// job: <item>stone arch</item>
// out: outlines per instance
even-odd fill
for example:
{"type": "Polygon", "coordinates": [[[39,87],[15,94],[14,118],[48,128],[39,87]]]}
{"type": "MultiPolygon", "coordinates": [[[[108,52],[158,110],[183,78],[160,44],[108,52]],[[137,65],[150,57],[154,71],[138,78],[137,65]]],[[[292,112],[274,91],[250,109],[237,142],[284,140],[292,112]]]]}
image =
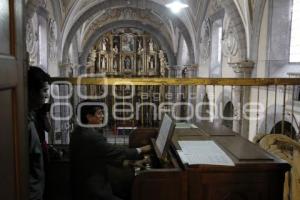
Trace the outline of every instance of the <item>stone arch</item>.
{"type": "Polygon", "coordinates": [[[234,107],[232,102],[230,101],[226,103],[224,108],[223,113],[224,119],[222,119],[222,124],[226,126],[227,127],[232,129],[233,127],[233,123],[234,111],[234,107]],[[233,119],[230,119],[231,118],[233,119]]]}
{"type": "Polygon", "coordinates": [[[96,30],[93,34],[87,41],[83,49],[83,51],[79,59],[80,64],[84,64],[87,58],[89,51],[95,43],[99,37],[105,33],[112,30],[117,28],[128,27],[138,28],[143,30],[149,33],[160,43],[162,47],[167,53],[169,64],[172,66],[176,64],[176,59],[171,47],[164,35],[156,30],[155,28],[149,25],[143,24],[142,22],[133,20],[121,20],[123,21],[118,21],[111,23],[105,25],[96,30]]]}
{"type": "Polygon", "coordinates": [[[224,89],[219,95],[216,100],[217,112],[215,112],[219,115],[217,116],[223,116],[221,115],[219,114],[221,113],[222,115],[225,108],[225,106],[228,102],[232,102],[231,91],[227,89],[224,89]]]}
{"type": "Polygon", "coordinates": [[[234,114],[234,107],[233,103],[232,94],[233,91],[231,91],[228,89],[224,89],[220,94],[217,99],[216,103],[217,109],[216,115],[217,113],[217,115],[225,126],[231,124],[231,127],[229,126],[226,127],[232,128],[233,122],[233,120],[229,118],[233,118],[234,114]]]}
{"type": "Polygon", "coordinates": [[[252,25],[253,29],[250,42],[250,59],[253,60],[257,60],[258,54],[259,41],[260,37],[260,33],[261,29],[262,21],[263,16],[266,3],[266,0],[261,0],[259,1],[255,1],[255,4],[251,12],[254,12],[252,13],[253,17],[253,21],[252,25]]]}
{"type": "MultiPolygon", "coordinates": [[[[108,1],[100,2],[87,10],[78,18],[71,28],[67,34],[67,35],[62,47],[63,51],[62,50],[62,55],[63,63],[67,57],[68,51],[69,48],[73,38],[77,31],[85,21],[95,14],[101,10],[102,10],[113,7],[124,7],[124,0],[118,0],[114,1],[108,1]]],[[[165,7],[157,3],[150,0],[145,0],[143,4],[143,7],[151,8],[153,10],[157,13],[164,17],[165,16],[170,19],[179,27],[180,27],[181,32],[184,37],[189,48],[190,61],[195,62],[194,50],[193,45],[192,39],[187,28],[183,22],[177,17],[171,14],[169,10],[165,7]]],[[[138,2],[140,0],[129,0],[130,4],[126,5],[126,7],[137,7],[134,5],[139,5],[138,2]]]]}
{"type": "Polygon", "coordinates": [[[210,106],[210,101],[209,96],[207,92],[208,91],[205,91],[203,97],[201,101],[203,103],[199,110],[201,118],[204,118],[202,119],[206,120],[211,117],[210,114],[211,109],[210,106]]]}
{"type": "Polygon", "coordinates": [[[282,114],[283,110],[282,106],[271,105],[266,109],[268,110],[267,117],[265,117],[261,120],[258,123],[258,133],[271,133],[272,128],[279,122],[284,121],[289,122],[293,127],[296,132],[299,132],[298,124],[297,119],[293,114],[286,114],[284,119],[282,119],[282,114]],[[276,117],[275,114],[275,106],[276,108],[276,117]]]}
{"type": "Polygon", "coordinates": [[[25,13],[26,21],[30,19],[37,10],[37,9],[42,8],[46,9],[46,2],[44,1],[28,0],[26,4],[26,8],[25,6],[26,11],[25,13]]]}
{"type": "Polygon", "coordinates": [[[270,132],[270,134],[274,133],[277,134],[281,134],[285,135],[293,139],[296,139],[297,138],[297,134],[296,131],[290,122],[286,121],[280,121],[276,123],[273,127],[270,132]],[[284,123],[284,127],[283,134],[282,132],[282,123],[284,123]]]}

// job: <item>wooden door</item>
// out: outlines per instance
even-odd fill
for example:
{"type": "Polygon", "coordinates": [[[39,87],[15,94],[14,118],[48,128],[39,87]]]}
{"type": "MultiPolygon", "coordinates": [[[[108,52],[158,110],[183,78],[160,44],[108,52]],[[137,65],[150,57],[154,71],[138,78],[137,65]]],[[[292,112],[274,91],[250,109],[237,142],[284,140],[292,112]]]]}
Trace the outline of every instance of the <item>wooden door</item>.
{"type": "Polygon", "coordinates": [[[24,76],[23,47],[23,38],[25,38],[25,34],[23,31],[23,0],[0,0],[0,200],[12,200],[27,199],[26,191],[27,185],[27,155],[26,151],[27,147],[26,126],[25,108],[26,108],[24,99],[24,76]]]}

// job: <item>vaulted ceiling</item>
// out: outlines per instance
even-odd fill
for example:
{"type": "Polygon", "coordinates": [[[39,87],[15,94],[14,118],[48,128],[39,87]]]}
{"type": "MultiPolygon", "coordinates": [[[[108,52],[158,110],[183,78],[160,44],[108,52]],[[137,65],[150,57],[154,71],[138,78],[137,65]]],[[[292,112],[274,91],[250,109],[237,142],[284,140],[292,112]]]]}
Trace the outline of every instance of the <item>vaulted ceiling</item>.
{"type": "Polygon", "coordinates": [[[176,56],[179,40],[182,36],[189,48],[189,57],[193,60],[195,56],[194,54],[195,46],[195,36],[200,30],[206,6],[208,0],[181,0],[190,6],[178,15],[171,13],[164,5],[174,0],[47,0],[28,0],[28,2],[37,2],[40,4],[46,4],[51,1],[53,7],[54,17],[57,23],[59,29],[61,56],[60,60],[64,60],[68,53],[68,51],[74,37],[77,37],[79,50],[83,51],[87,50],[89,46],[88,42],[93,40],[93,37],[101,37],[95,33],[97,32],[100,34],[106,30],[98,31],[105,26],[110,27],[114,26],[118,27],[122,24],[125,26],[132,26],[135,24],[146,31],[156,33],[158,38],[168,42],[170,49],[176,56]]]}
{"type": "Polygon", "coordinates": [[[80,56],[85,56],[92,46],[94,41],[107,31],[111,31],[111,29],[123,27],[132,27],[139,28],[151,34],[166,45],[163,45],[165,51],[171,53],[176,57],[180,50],[180,45],[183,41],[187,49],[187,55],[191,64],[197,62],[197,57],[199,54],[199,45],[201,42],[201,30],[203,22],[211,7],[217,7],[222,3],[229,4],[240,0],[180,0],[190,6],[178,14],[174,14],[164,6],[175,0],[27,0],[27,12],[34,12],[30,5],[33,4],[52,10],[51,13],[57,25],[57,41],[59,62],[64,63],[67,59],[70,47],[75,42],[80,56]]]}

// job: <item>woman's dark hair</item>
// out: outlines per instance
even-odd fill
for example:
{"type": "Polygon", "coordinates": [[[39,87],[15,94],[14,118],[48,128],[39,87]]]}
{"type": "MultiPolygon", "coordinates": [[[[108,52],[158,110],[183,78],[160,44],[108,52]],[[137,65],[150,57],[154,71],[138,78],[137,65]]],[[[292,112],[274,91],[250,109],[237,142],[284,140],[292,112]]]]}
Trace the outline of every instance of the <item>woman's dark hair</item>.
{"type": "Polygon", "coordinates": [[[50,76],[40,68],[38,67],[30,66],[30,67],[28,71],[28,90],[38,92],[43,88],[45,82],[51,83],[50,82],[50,76]]]}
{"type": "Polygon", "coordinates": [[[97,110],[102,109],[102,107],[96,104],[100,102],[96,100],[84,100],[79,103],[78,103],[76,111],[77,111],[77,115],[78,117],[80,112],[80,119],[82,124],[86,124],[88,123],[87,116],[88,114],[93,115],[95,114],[97,110]]]}

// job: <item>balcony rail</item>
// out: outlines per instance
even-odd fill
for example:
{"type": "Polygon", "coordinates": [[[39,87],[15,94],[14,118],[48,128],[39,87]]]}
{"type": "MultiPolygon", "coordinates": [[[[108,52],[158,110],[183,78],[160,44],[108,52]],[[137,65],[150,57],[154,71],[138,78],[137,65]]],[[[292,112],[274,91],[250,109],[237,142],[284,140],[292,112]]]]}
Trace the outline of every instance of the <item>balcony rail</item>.
{"type": "Polygon", "coordinates": [[[251,140],[257,133],[279,133],[287,135],[295,139],[299,139],[300,103],[300,78],[244,78],[240,79],[234,78],[169,78],[151,77],[127,78],[91,77],[64,78],[51,78],[51,114],[54,126],[53,135],[50,139],[50,143],[69,143],[69,134],[76,122],[76,104],[86,98],[98,99],[107,110],[106,130],[111,129],[113,143],[127,143],[126,135],[136,127],[149,127],[158,126],[162,112],[172,113],[174,119],[180,122],[194,123],[202,120],[219,121],[243,136],[251,140]],[[118,135],[124,136],[119,139],[118,135]]]}

